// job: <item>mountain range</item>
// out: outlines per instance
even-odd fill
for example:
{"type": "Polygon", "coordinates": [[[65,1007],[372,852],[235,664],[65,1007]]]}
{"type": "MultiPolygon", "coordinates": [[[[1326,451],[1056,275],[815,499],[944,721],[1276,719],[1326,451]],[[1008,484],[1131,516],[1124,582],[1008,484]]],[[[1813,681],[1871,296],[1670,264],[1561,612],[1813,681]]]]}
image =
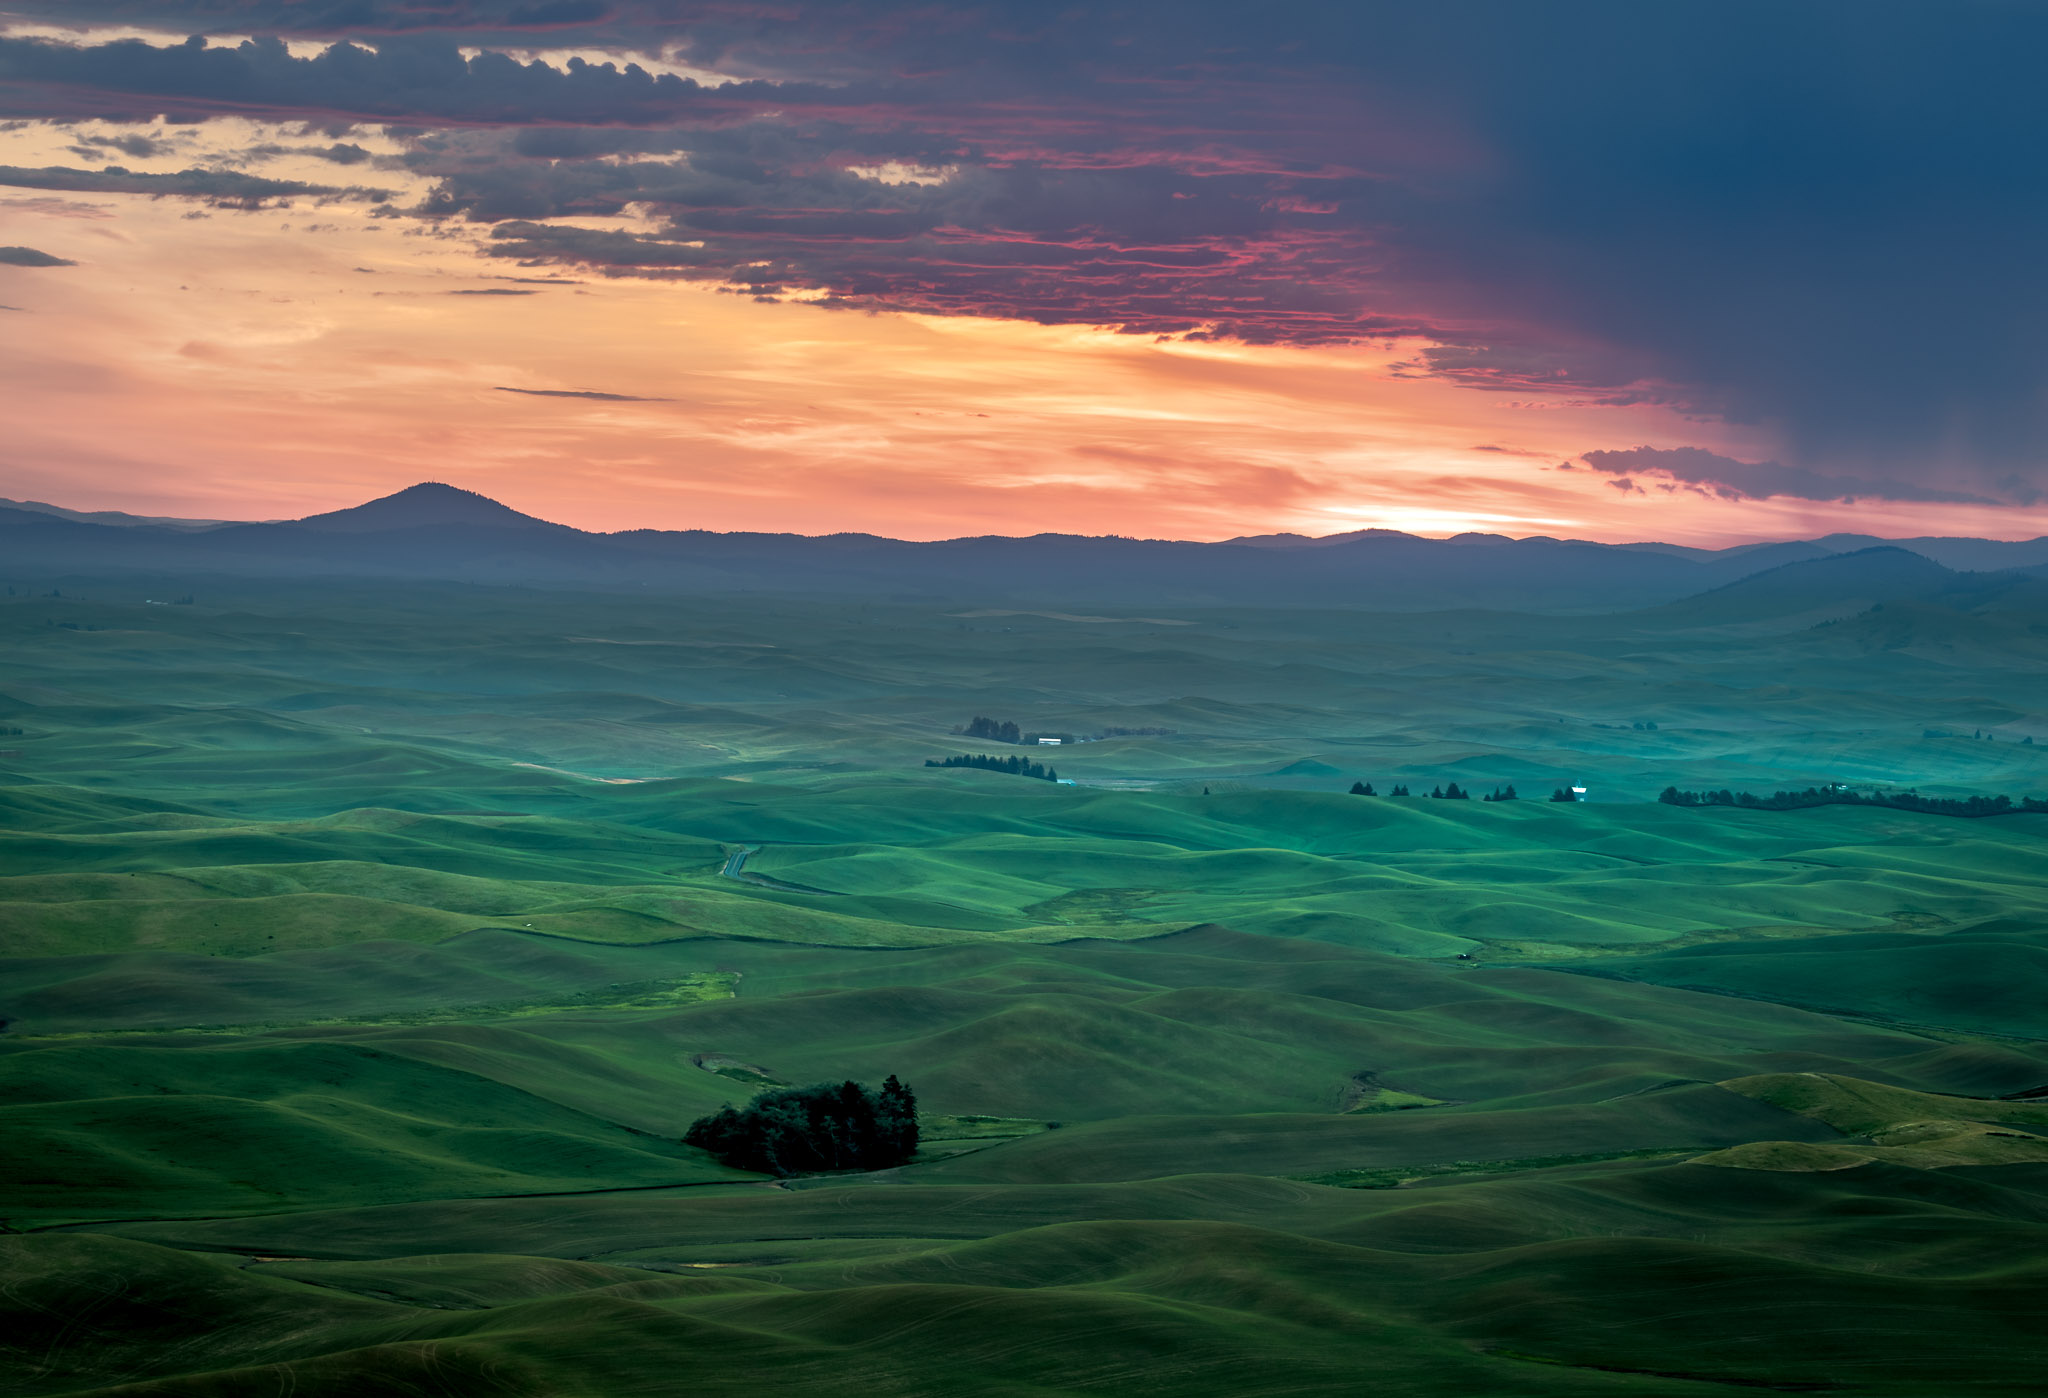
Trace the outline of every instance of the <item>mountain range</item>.
{"type": "Polygon", "coordinates": [[[1884,540],[1857,534],[1711,550],[1656,543],[1621,544],[1470,533],[1439,541],[1377,528],[1322,538],[1277,533],[1211,543],[1050,534],[912,542],[865,534],[806,535],[650,530],[593,533],[530,517],[478,493],[425,482],[355,507],[288,521],[241,523],[74,511],[35,502],[0,502],[0,579],[33,586],[89,575],[190,584],[207,577],[382,578],[709,593],[828,594],[925,601],[1006,599],[1067,606],[1266,605],[1337,606],[1400,611],[1458,608],[1591,613],[1677,606],[1705,623],[1810,609],[1844,609],[1889,599],[1930,598],[1958,588],[2038,588],[2048,577],[2048,537],[2019,542],[1946,538],[1884,540]]]}

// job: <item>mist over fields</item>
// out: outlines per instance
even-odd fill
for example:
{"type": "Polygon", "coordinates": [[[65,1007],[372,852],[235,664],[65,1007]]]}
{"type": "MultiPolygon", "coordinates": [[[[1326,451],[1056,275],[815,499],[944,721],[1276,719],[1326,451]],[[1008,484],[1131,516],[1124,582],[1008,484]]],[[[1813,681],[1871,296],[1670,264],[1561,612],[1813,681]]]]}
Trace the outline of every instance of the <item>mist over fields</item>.
{"type": "Polygon", "coordinates": [[[5,1116],[0,1363],[18,1394],[708,1393],[881,1394],[2016,1394],[2035,1391],[2048,1224],[2048,817],[2022,808],[2048,794],[2048,587],[2037,545],[1849,538],[1730,551],[1391,536],[1200,545],[1057,537],[928,545],[849,537],[582,534],[427,488],[352,512],[272,526],[69,518],[43,507],[0,513],[0,1116],[5,1116]],[[910,1165],[779,1179],[734,1168],[681,1140],[691,1121],[768,1089],[898,1075],[917,1091],[924,1141],[910,1165]],[[1798,809],[1671,804],[1664,792],[1807,793],[1798,809]],[[1972,819],[1942,804],[1996,795],[2016,809],[1972,819]],[[1019,757],[1045,776],[933,762],[1019,757]]]}

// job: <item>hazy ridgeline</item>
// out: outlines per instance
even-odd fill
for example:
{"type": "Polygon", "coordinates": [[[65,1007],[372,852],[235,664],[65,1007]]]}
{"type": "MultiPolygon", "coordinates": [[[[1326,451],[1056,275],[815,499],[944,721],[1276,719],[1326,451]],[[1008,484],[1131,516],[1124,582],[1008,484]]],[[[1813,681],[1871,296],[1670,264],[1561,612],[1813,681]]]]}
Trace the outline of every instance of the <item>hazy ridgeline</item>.
{"type": "Polygon", "coordinates": [[[25,574],[0,608],[0,1107],[6,1129],[0,1335],[8,1391],[29,1394],[693,1393],[912,1394],[2032,1394],[2048,1263],[2048,815],[1961,819],[1872,806],[1776,811],[1657,804],[1658,791],[1913,788],[1928,796],[2048,796],[2048,613],[2037,578],[1942,578],[1860,554],[1648,610],[1606,616],[1096,605],[1068,610],[977,597],[900,602],[531,590],[443,583],[25,574]],[[772,1183],[680,1143],[691,1120],[772,1087],[895,1075],[916,1086],[924,1144],[907,1167],[772,1183]],[[1059,747],[1059,783],[925,763],[961,753],[960,727],[987,713],[1044,734],[1156,730],[1059,747]],[[1355,783],[1519,788],[1516,803],[1351,796],[1355,783]],[[1589,804],[1528,798],[1576,783],[1589,804]]]}

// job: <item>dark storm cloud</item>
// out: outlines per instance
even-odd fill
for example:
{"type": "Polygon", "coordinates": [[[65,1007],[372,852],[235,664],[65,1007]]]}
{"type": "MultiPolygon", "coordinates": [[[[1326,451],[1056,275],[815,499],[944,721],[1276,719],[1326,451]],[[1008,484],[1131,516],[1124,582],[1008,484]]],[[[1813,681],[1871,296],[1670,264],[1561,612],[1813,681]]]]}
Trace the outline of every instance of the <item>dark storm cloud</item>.
{"type": "Polygon", "coordinates": [[[106,23],[185,32],[247,32],[252,29],[283,34],[324,36],[454,30],[548,33],[599,25],[620,7],[605,0],[450,0],[426,5],[414,0],[40,0],[10,3],[9,12],[74,25],[106,23]]]}
{"type": "Polygon", "coordinates": [[[420,128],[407,163],[437,183],[417,216],[499,223],[492,251],[534,265],[586,265],[610,275],[719,277],[756,292],[824,291],[824,304],[999,315],[1307,345],[1416,332],[1431,341],[1402,370],[1490,389],[1611,403],[1656,402],[1772,429],[1806,499],[1920,490],[2016,500],[2048,483],[2048,278],[2037,252],[2048,223],[2048,89],[2035,70],[2048,44],[2048,6],[1992,0],[1772,0],[1358,2],[1134,0],[1068,10],[1028,0],[908,5],[879,0],[618,0],[588,5],[501,0],[12,0],[17,13],[362,42],[297,60],[275,42],[216,49],[0,41],[0,101],[26,115],[233,111],[327,124],[400,119],[420,128]],[[719,88],[602,64],[557,68],[455,50],[494,43],[656,53],[748,80],[719,88]],[[895,162],[950,171],[912,184],[859,179],[847,167],[895,162]],[[655,215],[640,235],[547,222],[610,217],[634,205],[655,215]]]}
{"type": "Polygon", "coordinates": [[[83,138],[70,149],[87,158],[104,159],[109,151],[136,158],[148,158],[163,153],[167,148],[164,142],[142,134],[130,134],[114,136],[101,135],[83,138]]]}
{"type": "Polygon", "coordinates": [[[9,265],[23,267],[65,267],[78,265],[73,261],[25,246],[0,246],[0,265],[9,265]]]}
{"type": "Polygon", "coordinates": [[[0,185],[77,192],[131,193],[196,198],[251,208],[272,200],[302,196],[378,203],[388,197],[386,191],[357,187],[338,187],[264,178],[231,171],[198,169],[161,173],[137,173],[116,165],[93,171],[59,166],[32,168],[0,165],[0,185]]]}
{"type": "Polygon", "coordinates": [[[1916,485],[1908,482],[1860,480],[1767,461],[1751,464],[1697,448],[1659,449],[1645,446],[1626,450],[1587,451],[1580,460],[1597,472],[1628,479],[1646,475],[1676,482],[1728,500],[1786,497],[1816,501],[1853,501],[1864,498],[1935,503],[1997,504],[1991,497],[1916,485]]]}
{"type": "Polygon", "coordinates": [[[259,160],[289,155],[310,157],[342,165],[364,164],[373,158],[367,149],[357,144],[336,142],[324,147],[316,146],[290,146],[272,143],[261,144],[247,148],[242,153],[245,158],[259,160]]]}
{"type": "Polygon", "coordinates": [[[0,112],[10,115],[144,117],[161,112],[185,116],[236,114],[369,120],[472,123],[648,123],[758,108],[763,104],[822,100],[823,93],[754,82],[706,89],[688,78],[652,74],[636,65],[591,64],[576,58],[560,69],[538,61],[522,63],[492,50],[466,58],[453,38],[437,35],[391,38],[375,49],[342,41],[306,58],[294,57],[280,39],[267,35],[229,47],[208,47],[202,39],[166,47],[134,40],[78,45],[39,39],[0,38],[0,112]]]}

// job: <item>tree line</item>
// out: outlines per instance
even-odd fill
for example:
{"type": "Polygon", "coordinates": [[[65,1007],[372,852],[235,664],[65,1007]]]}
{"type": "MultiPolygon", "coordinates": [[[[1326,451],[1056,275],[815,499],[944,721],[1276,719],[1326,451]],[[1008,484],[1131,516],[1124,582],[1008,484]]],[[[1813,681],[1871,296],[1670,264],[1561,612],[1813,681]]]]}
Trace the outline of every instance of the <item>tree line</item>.
{"type": "Polygon", "coordinates": [[[1841,787],[1809,788],[1802,791],[1779,791],[1767,796],[1724,789],[1716,791],[1683,791],[1672,785],[1659,794],[1660,803],[1684,807],[1720,806],[1779,811],[1838,805],[1872,806],[1923,813],[1965,817],[1981,817],[2012,813],[2048,813],[2048,800],[2028,797],[2017,801],[2006,795],[1953,798],[1924,797],[1913,791],[1860,793],[1841,787]]]}
{"type": "Polygon", "coordinates": [[[766,1092],[739,1111],[729,1105],[692,1123],[682,1140],[686,1144],[704,1149],[732,1168],[779,1176],[829,1171],[886,1169],[909,1162],[920,1144],[917,1105],[913,1091],[891,1074],[878,1092],[852,1080],[766,1092]]]}
{"type": "MultiPolygon", "coordinates": [[[[1453,782],[1432,789],[1427,795],[1428,799],[1470,800],[1472,793],[1453,782]]],[[[1511,801],[1519,799],[1513,784],[1496,788],[1479,798],[1485,802],[1511,801]]],[[[1354,781],[1349,794],[1367,796],[1379,796],[1372,783],[1354,781]]],[[[1386,794],[1391,797],[1408,797],[1412,794],[1407,786],[1396,784],[1386,794]]]]}
{"type": "Polygon", "coordinates": [[[1117,737],[1172,736],[1177,730],[1164,727],[1104,727],[1092,735],[1079,735],[1069,732],[1043,731],[1026,731],[1013,721],[999,721],[989,717],[977,715],[964,726],[953,730],[956,734],[985,741],[1027,745],[1034,744],[1041,738],[1056,738],[1065,743],[1100,740],[1117,737]]]}
{"type": "Polygon", "coordinates": [[[1011,721],[999,721],[983,716],[975,716],[960,732],[969,737],[983,740],[1017,744],[1023,740],[1019,725],[1011,721]]]}
{"type": "Polygon", "coordinates": [[[924,765],[929,768],[977,768],[1051,781],[1058,781],[1056,770],[1048,765],[1031,761],[1019,755],[995,756],[984,754],[962,754],[941,759],[927,759],[924,765]]]}

